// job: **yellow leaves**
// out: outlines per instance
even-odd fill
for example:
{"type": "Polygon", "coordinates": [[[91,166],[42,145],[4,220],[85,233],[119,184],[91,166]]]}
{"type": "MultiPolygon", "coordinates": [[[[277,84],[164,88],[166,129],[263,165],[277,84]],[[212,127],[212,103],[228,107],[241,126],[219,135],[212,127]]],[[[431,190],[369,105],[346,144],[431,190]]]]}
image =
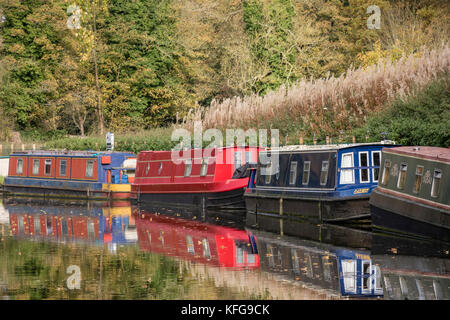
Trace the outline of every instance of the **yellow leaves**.
{"type": "Polygon", "coordinates": [[[11,46],[8,47],[8,50],[10,53],[19,54],[23,53],[25,50],[25,46],[19,43],[16,43],[11,46]]]}

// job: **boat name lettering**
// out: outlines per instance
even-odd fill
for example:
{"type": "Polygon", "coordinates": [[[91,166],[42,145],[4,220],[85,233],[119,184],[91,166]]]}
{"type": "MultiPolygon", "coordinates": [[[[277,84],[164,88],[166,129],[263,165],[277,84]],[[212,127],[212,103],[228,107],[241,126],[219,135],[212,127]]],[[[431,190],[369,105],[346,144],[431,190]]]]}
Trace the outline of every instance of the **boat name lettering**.
{"type": "Polygon", "coordinates": [[[361,189],[356,189],[353,193],[353,194],[357,194],[368,193],[369,192],[369,188],[365,188],[361,189]]]}
{"type": "Polygon", "coordinates": [[[355,257],[358,259],[365,260],[371,260],[370,256],[365,254],[355,253],[355,257]]]}

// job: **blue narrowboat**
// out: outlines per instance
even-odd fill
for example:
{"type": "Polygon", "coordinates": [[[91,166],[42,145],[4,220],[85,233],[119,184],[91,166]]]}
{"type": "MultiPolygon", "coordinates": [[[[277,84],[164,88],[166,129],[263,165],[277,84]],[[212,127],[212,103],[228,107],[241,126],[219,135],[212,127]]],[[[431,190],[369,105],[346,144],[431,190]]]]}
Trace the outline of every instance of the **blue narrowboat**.
{"type": "Polygon", "coordinates": [[[260,153],[258,166],[251,172],[248,185],[244,195],[247,209],[247,224],[252,225],[257,225],[257,216],[269,216],[277,218],[307,220],[315,223],[326,222],[336,222],[370,218],[370,213],[368,201],[371,192],[378,184],[382,148],[394,146],[392,141],[384,141],[377,143],[322,145],[307,146],[307,145],[281,147],[277,149],[268,150],[260,153]]]}
{"type": "Polygon", "coordinates": [[[103,199],[129,199],[131,195],[131,183],[134,177],[136,157],[133,153],[116,152],[71,151],[23,151],[10,154],[8,177],[4,179],[3,190],[12,195],[17,195],[72,198],[103,199]]]}

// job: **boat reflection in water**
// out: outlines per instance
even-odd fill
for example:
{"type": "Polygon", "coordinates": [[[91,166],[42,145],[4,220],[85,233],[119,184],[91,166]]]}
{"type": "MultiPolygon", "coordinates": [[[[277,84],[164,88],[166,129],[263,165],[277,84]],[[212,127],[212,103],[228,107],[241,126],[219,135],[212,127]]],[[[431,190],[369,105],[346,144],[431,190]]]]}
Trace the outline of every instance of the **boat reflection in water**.
{"type": "Polygon", "coordinates": [[[276,273],[287,279],[294,280],[306,285],[328,290],[337,295],[352,297],[383,297],[383,292],[380,280],[381,279],[380,268],[372,262],[370,251],[345,248],[318,242],[285,236],[281,237],[274,234],[260,231],[251,231],[257,236],[261,262],[261,269],[267,272],[276,273]]]}
{"type": "Polygon", "coordinates": [[[82,242],[98,244],[108,244],[111,251],[115,251],[117,244],[135,243],[137,239],[134,218],[131,214],[131,205],[129,201],[116,201],[113,206],[107,202],[65,202],[61,200],[39,200],[35,199],[31,202],[26,199],[6,199],[4,206],[8,209],[12,236],[23,238],[30,238],[38,240],[48,240],[60,242],[82,242]]]}
{"type": "Polygon", "coordinates": [[[442,242],[432,241],[425,242],[414,239],[403,238],[378,234],[374,234],[373,238],[372,255],[374,262],[380,265],[382,276],[382,283],[384,290],[384,298],[388,300],[450,300],[450,244],[442,242]]]}
{"type": "MultiPolygon", "coordinates": [[[[193,211],[178,213],[174,215],[157,213],[151,208],[142,208],[136,209],[135,217],[138,241],[141,250],[208,265],[231,268],[238,268],[255,269],[259,268],[260,264],[255,236],[244,230],[203,222],[210,219],[211,215],[197,217],[193,211]],[[179,218],[183,216],[194,220],[179,218]]],[[[165,213],[170,212],[166,209],[165,213]]]]}

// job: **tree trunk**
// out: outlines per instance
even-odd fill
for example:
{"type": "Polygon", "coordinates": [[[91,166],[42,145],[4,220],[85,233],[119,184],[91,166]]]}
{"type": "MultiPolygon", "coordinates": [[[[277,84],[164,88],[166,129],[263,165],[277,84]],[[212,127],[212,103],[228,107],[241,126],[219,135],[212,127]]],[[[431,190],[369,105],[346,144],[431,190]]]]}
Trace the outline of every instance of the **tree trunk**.
{"type": "Polygon", "coordinates": [[[94,3],[93,8],[93,32],[94,38],[93,36],[94,41],[93,48],[93,56],[95,72],[96,92],[96,96],[97,107],[96,105],[98,121],[99,128],[99,132],[102,136],[104,133],[104,122],[103,111],[101,103],[100,93],[100,89],[98,73],[98,67],[96,47],[97,45],[96,36],[97,38],[96,21],[96,3],[94,3]]]}

